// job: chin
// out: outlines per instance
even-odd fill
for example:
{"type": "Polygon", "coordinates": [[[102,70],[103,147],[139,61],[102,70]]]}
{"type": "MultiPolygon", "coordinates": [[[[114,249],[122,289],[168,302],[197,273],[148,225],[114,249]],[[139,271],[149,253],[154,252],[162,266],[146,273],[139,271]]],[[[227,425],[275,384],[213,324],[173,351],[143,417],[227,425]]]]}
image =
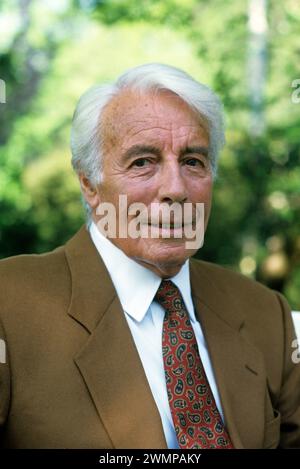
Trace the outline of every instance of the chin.
{"type": "Polygon", "coordinates": [[[179,272],[180,269],[187,259],[192,256],[195,252],[194,250],[187,250],[184,243],[171,243],[173,242],[161,244],[148,246],[146,250],[142,250],[135,258],[137,262],[141,263],[145,266],[163,276],[172,276],[179,272]]]}
{"type": "Polygon", "coordinates": [[[172,243],[167,243],[157,248],[157,256],[158,256],[167,260],[171,258],[180,260],[181,258],[185,263],[185,260],[193,255],[196,251],[195,249],[187,249],[186,246],[186,242],[182,243],[170,242],[172,243]]]}

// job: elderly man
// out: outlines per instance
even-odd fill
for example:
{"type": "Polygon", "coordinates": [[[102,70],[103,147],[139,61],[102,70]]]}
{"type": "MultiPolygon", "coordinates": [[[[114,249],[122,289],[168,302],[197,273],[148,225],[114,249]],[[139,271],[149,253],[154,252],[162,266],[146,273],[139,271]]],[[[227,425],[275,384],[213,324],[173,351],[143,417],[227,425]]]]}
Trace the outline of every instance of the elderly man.
{"type": "MultiPolygon", "coordinates": [[[[206,227],[210,213],[213,181],[218,153],[223,143],[222,117],[220,105],[214,93],[180,70],[165,65],[151,64],[130,69],[112,85],[94,87],[81,97],[75,113],[72,130],[73,165],[77,173],[88,212],[88,223],[64,246],[44,255],[19,256],[0,262],[1,286],[0,297],[1,337],[4,351],[0,365],[0,418],[2,446],[13,448],[259,448],[300,448],[300,368],[292,361],[294,332],[289,307],[281,295],[224,268],[191,258],[198,248],[187,245],[186,223],[173,214],[167,222],[161,212],[151,212],[151,206],[192,206],[188,223],[194,227],[197,222],[197,207],[203,206],[202,229],[206,227]],[[144,204],[148,218],[139,219],[140,236],[131,236],[129,226],[141,214],[130,209],[135,203],[144,204]],[[104,207],[114,207],[116,229],[104,231],[104,207]],[[121,214],[120,198],[126,196],[126,212],[121,214]]],[[[110,225],[114,216],[105,221],[110,225]]]]}

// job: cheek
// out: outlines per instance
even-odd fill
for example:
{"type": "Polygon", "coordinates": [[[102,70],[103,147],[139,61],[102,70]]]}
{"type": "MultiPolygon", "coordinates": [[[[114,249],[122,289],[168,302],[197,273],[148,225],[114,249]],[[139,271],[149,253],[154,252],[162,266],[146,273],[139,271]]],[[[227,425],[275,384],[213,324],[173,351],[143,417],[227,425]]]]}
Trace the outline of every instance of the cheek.
{"type": "Polygon", "coordinates": [[[143,181],[133,180],[126,180],[122,185],[122,193],[127,195],[129,203],[140,202],[144,203],[146,205],[150,204],[155,198],[157,190],[154,180],[143,181]]]}
{"type": "MultiPolygon", "coordinates": [[[[155,189],[152,184],[146,184],[143,182],[129,181],[125,178],[117,180],[111,181],[111,183],[103,185],[100,200],[103,202],[108,202],[113,203],[117,210],[118,214],[121,200],[119,196],[123,195],[127,196],[127,209],[131,205],[135,203],[141,203],[148,207],[155,199],[155,189]]],[[[126,203],[123,198],[121,203],[126,203]]],[[[129,218],[135,218],[132,214],[129,218]]]]}
{"type": "Polygon", "coordinates": [[[189,187],[189,197],[191,201],[195,203],[198,202],[203,202],[207,204],[208,205],[210,205],[211,201],[212,193],[212,181],[210,177],[209,179],[198,181],[190,182],[189,187]]]}

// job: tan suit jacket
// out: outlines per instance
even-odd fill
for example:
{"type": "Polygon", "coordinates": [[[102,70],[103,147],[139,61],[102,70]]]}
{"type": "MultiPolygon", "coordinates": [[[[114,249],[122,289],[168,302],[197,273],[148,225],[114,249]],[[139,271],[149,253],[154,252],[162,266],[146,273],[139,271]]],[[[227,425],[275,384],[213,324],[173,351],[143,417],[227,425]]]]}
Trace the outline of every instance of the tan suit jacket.
{"type": "MultiPolygon", "coordinates": [[[[108,273],[84,226],[66,245],[46,254],[17,256],[0,262],[0,336],[7,344],[7,362],[0,364],[0,412],[1,446],[11,448],[165,448],[166,444],[159,413],[154,402],[145,374],[118,298],[108,273]]],[[[280,295],[235,273],[209,263],[192,260],[190,269],[193,298],[197,315],[205,334],[229,432],[235,448],[257,448],[300,447],[300,365],[293,365],[291,358],[294,333],[288,305],[280,295]]]]}

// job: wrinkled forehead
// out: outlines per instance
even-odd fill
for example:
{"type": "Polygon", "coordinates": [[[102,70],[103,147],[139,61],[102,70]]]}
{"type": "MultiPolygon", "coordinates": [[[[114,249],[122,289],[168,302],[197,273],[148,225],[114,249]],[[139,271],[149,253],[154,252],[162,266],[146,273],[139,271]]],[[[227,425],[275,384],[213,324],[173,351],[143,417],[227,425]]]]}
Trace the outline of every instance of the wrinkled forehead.
{"type": "Polygon", "coordinates": [[[114,145],[127,135],[131,130],[133,125],[137,129],[141,126],[158,122],[162,125],[167,126],[175,125],[180,117],[180,123],[184,125],[204,128],[209,136],[209,131],[208,124],[205,118],[190,106],[176,94],[168,90],[156,90],[144,92],[144,91],[128,89],[113,97],[103,110],[101,122],[101,132],[104,145],[114,145]]]}

